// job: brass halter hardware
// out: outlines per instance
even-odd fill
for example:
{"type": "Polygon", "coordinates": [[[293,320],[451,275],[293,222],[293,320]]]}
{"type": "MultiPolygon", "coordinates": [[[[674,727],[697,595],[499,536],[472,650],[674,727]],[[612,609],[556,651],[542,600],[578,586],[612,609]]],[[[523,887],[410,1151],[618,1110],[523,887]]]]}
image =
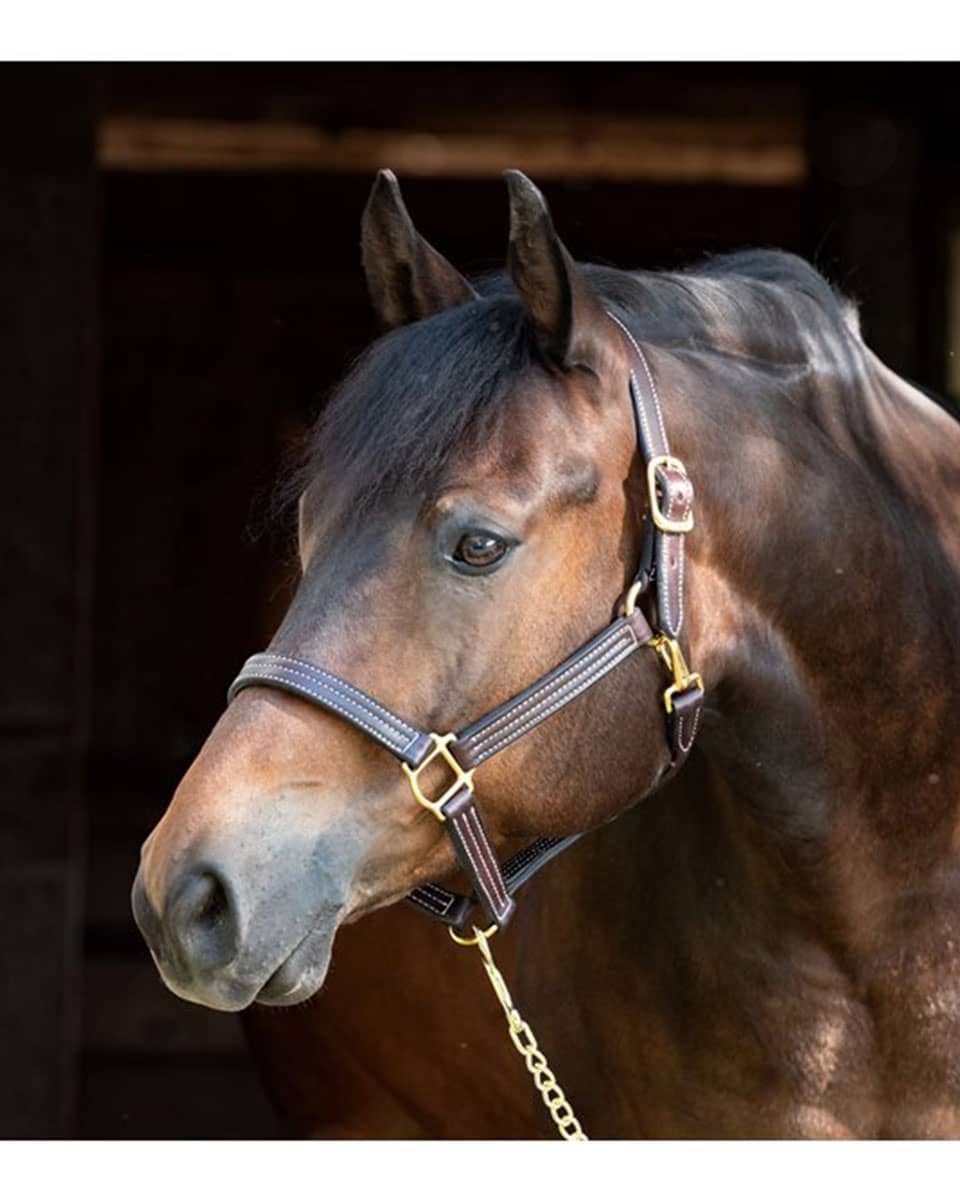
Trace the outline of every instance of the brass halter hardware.
{"type": "Polygon", "coordinates": [[[656,651],[673,677],[673,683],[664,690],[663,697],[664,706],[668,714],[673,713],[673,696],[695,686],[703,690],[703,682],[700,674],[689,670],[679,643],[676,639],[660,633],[650,641],[649,646],[656,651]]]}
{"type": "MultiPolygon", "coordinates": [[[[668,715],[673,713],[673,696],[696,686],[702,691],[704,686],[701,673],[690,671],[678,640],[665,634],[656,634],[647,645],[657,653],[672,676],[673,681],[664,691],[662,696],[664,707],[668,715]]],[[[645,586],[640,582],[635,582],[628,591],[623,604],[623,615],[628,618],[635,610],[637,601],[645,586]]]]}
{"type": "Polygon", "coordinates": [[[433,733],[429,735],[433,743],[433,748],[417,767],[412,767],[402,761],[400,766],[406,776],[416,801],[430,812],[442,823],[446,820],[442,808],[463,786],[472,791],[472,782],[473,770],[465,771],[449,750],[450,743],[456,740],[456,734],[451,732],[444,735],[433,733]],[[420,786],[419,778],[422,771],[440,757],[453,773],[454,780],[439,797],[433,799],[425,795],[420,786]]]}
{"type": "Polygon", "coordinates": [[[665,533],[676,534],[683,534],[691,531],[695,525],[692,510],[682,519],[671,519],[663,512],[657,486],[656,474],[659,469],[668,468],[686,476],[686,468],[681,460],[668,454],[653,456],[647,463],[647,485],[650,516],[656,528],[665,533]]]}

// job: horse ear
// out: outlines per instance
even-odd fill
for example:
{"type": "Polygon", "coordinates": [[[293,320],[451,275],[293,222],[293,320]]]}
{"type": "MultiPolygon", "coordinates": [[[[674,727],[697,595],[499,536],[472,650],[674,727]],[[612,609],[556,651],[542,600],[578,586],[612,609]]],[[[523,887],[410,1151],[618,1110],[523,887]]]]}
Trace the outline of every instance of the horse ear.
{"type": "Polygon", "coordinates": [[[544,196],[527,176],[515,169],[504,172],[510,199],[510,233],[508,263],[513,282],[533,319],[543,351],[554,364],[564,369],[589,363],[598,333],[603,324],[604,310],[556,233],[544,196]]]}
{"type": "Polygon", "coordinates": [[[392,171],[382,169],[377,175],[362,217],[362,258],[368,286],[374,307],[382,324],[389,329],[404,325],[477,298],[477,294],[465,278],[417,232],[402,199],[398,183],[392,171]]]}

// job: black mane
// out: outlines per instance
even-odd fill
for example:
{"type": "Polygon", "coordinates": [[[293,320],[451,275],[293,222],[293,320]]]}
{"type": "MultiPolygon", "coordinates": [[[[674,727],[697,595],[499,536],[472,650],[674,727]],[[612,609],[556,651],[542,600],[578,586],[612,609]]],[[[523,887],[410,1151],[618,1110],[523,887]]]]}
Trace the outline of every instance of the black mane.
{"type": "MultiPolygon", "coordinates": [[[[539,361],[539,350],[530,318],[503,272],[477,282],[481,299],[389,333],[366,351],[331,396],[309,436],[304,461],[283,489],[284,499],[294,498],[314,479],[324,480],[324,506],[329,518],[358,513],[375,502],[429,489],[453,451],[488,432],[502,415],[509,382],[539,361]]],[[[588,264],[580,267],[603,304],[626,323],[640,342],[715,365],[720,355],[725,369],[761,377],[768,388],[772,378],[828,370],[847,389],[853,391],[866,369],[851,307],[810,264],[785,252],[754,250],[715,257],[683,272],[629,272],[588,264]]]]}

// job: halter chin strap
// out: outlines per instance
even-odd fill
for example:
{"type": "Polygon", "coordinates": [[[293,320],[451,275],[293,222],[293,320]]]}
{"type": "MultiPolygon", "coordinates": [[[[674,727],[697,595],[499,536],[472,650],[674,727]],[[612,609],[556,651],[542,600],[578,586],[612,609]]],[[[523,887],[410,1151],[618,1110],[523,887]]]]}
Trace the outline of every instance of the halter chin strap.
{"type": "Polygon", "coordinates": [[[699,727],[704,695],[701,677],[689,671],[679,641],[684,619],[684,536],[693,526],[693,489],[682,462],[670,455],[659,396],[645,355],[623,323],[611,314],[626,340],[631,359],[630,392],[640,450],[646,465],[648,503],[640,565],[618,616],[604,630],[523,691],[457,733],[437,734],[415,728],[355,685],[304,660],[267,652],[250,657],[229,689],[228,704],[245,687],[264,686],[288,692],[336,714],[398,758],[415,799],[447,827],[460,865],[472,883],[472,897],[430,882],[416,887],[407,898],[415,907],[453,927],[462,926],[476,901],[492,923],[502,929],[515,911],[514,893],[538,870],[582,835],[538,839],[500,866],[474,799],[474,770],[581,695],[642,646],[655,649],[672,678],[663,694],[670,761],[657,786],[673,775],[686,760],[699,727]],[[656,633],[637,603],[656,582],[656,633]],[[428,793],[424,775],[428,767],[447,776],[444,782],[428,793]]]}

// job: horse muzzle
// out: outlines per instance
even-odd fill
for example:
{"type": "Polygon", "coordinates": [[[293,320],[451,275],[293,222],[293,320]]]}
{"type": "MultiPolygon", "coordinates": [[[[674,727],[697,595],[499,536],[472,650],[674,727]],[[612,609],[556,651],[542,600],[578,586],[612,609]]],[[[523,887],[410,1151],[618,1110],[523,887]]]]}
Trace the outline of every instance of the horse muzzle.
{"type": "Polygon", "coordinates": [[[253,831],[233,844],[201,844],[170,855],[160,825],[145,845],[132,892],[132,912],[166,986],[181,998],[224,1011],[237,1011],[257,1002],[272,1005],[300,1004],[318,990],[326,976],[334,937],[346,908],[352,870],[351,855],[344,853],[344,839],[323,839],[311,847],[267,840],[253,831]]]}

